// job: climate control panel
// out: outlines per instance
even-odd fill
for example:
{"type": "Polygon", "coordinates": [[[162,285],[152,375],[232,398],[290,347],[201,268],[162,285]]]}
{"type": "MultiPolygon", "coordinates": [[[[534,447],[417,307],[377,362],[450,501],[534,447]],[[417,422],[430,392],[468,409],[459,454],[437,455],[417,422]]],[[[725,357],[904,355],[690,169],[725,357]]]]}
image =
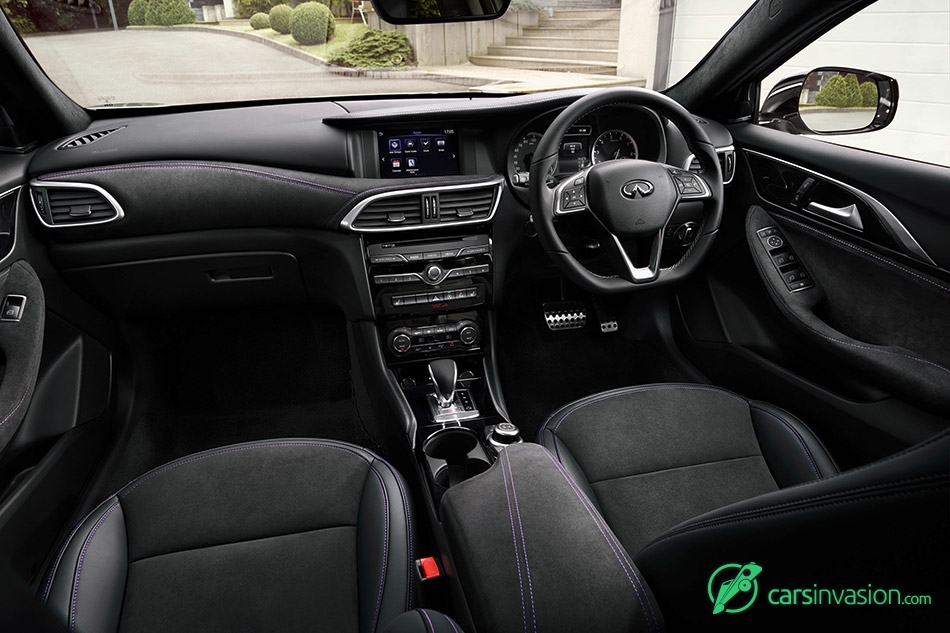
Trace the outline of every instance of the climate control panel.
{"type": "Polygon", "coordinates": [[[406,356],[412,354],[469,350],[477,349],[481,340],[481,328],[475,321],[467,319],[443,324],[414,327],[400,327],[392,329],[387,336],[387,349],[396,356],[406,356]]]}

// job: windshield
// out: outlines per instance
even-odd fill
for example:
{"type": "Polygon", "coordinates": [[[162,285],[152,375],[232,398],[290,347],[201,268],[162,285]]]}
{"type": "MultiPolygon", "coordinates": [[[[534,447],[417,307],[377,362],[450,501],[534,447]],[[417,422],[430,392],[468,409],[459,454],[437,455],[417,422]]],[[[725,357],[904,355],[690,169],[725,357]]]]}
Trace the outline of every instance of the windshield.
{"type": "MultiPolygon", "coordinates": [[[[750,0],[513,0],[501,19],[478,22],[393,26],[382,21],[368,2],[345,0],[298,2],[291,0],[143,0],[0,0],[3,10],[45,72],[70,97],[84,107],[196,104],[213,102],[377,94],[458,93],[517,94],[567,88],[634,85],[662,90],[686,75],[754,1],[750,0]]],[[[420,5],[433,0],[409,0],[420,5]]]]}

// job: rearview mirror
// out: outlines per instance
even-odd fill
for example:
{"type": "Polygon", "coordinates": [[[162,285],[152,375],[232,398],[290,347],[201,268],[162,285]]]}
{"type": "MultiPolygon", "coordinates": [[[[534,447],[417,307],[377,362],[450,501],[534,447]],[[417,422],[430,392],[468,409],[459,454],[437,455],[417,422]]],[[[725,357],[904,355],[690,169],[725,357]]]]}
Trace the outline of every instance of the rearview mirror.
{"type": "Polygon", "coordinates": [[[896,115],[898,88],[896,80],[881,74],[845,68],[819,68],[808,73],[792,76],[781,81],[769,94],[760,111],[759,123],[767,126],[798,134],[836,135],[872,131],[886,127],[896,115]]]}
{"type": "Polygon", "coordinates": [[[439,23],[496,19],[505,13],[511,0],[371,0],[374,8],[381,18],[387,22],[393,24],[439,23]]]}

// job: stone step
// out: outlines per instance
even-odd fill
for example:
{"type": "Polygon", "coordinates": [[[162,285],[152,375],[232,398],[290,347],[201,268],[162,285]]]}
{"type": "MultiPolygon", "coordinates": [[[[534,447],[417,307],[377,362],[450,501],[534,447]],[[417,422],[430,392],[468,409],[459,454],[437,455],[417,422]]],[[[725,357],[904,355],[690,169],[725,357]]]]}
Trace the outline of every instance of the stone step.
{"type": "Polygon", "coordinates": [[[565,39],[555,37],[515,36],[509,36],[506,40],[506,45],[511,46],[527,46],[550,47],[609,50],[617,51],[618,45],[617,39],[602,38],[587,38],[589,37],[565,39]]]}
{"type": "Polygon", "coordinates": [[[616,63],[589,61],[578,62],[574,60],[485,55],[469,57],[472,64],[484,66],[554,71],[612,75],[616,74],[616,63]]]}
{"type": "Polygon", "coordinates": [[[615,42],[619,41],[619,28],[615,29],[592,28],[579,31],[574,28],[564,28],[550,27],[546,28],[536,27],[527,27],[523,29],[523,35],[530,37],[545,37],[556,38],[561,41],[568,41],[582,34],[585,39],[600,39],[609,40],[615,42]]]}
{"type": "Polygon", "coordinates": [[[581,10],[569,9],[565,10],[559,9],[555,9],[553,18],[578,19],[614,19],[619,21],[622,10],[618,9],[587,9],[581,10]]]}
{"type": "Polygon", "coordinates": [[[543,16],[539,20],[539,27],[550,28],[572,29],[577,33],[576,29],[607,29],[619,31],[619,19],[600,19],[556,18],[548,18],[543,16]]]}
{"type": "Polygon", "coordinates": [[[604,62],[616,64],[617,60],[617,50],[580,49],[559,47],[509,46],[488,46],[488,54],[492,56],[513,57],[519,57],[539,59],[565,60],[591,62],[604,62]]]}

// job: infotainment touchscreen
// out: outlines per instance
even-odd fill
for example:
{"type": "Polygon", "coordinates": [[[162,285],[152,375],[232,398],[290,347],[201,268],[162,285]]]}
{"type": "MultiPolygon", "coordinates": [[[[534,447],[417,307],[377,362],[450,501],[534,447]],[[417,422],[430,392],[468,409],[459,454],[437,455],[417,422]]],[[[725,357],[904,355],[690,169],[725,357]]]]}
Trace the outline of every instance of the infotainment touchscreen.
{"type": "Polygon", "coordinates": [[[400,178],[430,176],[456,175],[460,173],[459,160],[458,137],[454,129],[423,129],[415,130],[381,131],[377,132],[380,161],[380,173],[382,178],[400,178]]]}

